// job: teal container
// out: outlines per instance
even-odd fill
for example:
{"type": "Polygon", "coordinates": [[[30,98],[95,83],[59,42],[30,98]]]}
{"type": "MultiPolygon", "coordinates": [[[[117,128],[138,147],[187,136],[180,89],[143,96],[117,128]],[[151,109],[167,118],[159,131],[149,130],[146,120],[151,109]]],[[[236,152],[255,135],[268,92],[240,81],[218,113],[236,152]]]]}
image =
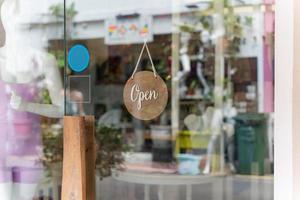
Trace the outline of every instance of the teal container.
{"type": "Polygon", "coordinates": [[[236,122],[235,127],[235,136],[237,148],[238,168],[238,173],[248,175],[264,175],[264,163],[266,151],[267,121],[268,117],[264,114],[255,113],[247,114],[239,114],[235,119],[236,122]]]}

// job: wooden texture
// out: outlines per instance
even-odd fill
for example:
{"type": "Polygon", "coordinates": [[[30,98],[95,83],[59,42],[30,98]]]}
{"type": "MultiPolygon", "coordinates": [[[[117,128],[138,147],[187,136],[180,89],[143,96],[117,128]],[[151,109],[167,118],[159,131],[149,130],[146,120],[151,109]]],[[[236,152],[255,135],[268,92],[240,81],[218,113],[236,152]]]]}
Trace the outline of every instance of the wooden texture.
{"type": "Polygon", "coordinates": [[[94,116],[86,116],[85,119],[85,125],[87,132],[86,131],[85,144],[86,151],[85,149],[86,155],[86,192],[87,200],[95,200],[95,170],[96,152],[96,148],[94,136],[94,125],[95,121],[94,116]]]}
{"type": "Polygon", "coordinates": [[[78,116],[64,116],[64,148],[63,169],[62,192],[62,200],[95,200],[95,168],[94,135],[94,118],[90,116],[86,117],[78,116]]]}
{"type": "Polygon", "coordinates": [[[147,71],[142,71],[135,74],[133,79],[130,78],[127,82],[124,89],[123,96],[124,103],[127,109],[132,115],[138,119],[145,120],[149,120],[153,119],[157,117],[164,111],[168,101],[168,92],[167,87],[165,83],[159,76],[155,77],[153,72],[147,71]]]}

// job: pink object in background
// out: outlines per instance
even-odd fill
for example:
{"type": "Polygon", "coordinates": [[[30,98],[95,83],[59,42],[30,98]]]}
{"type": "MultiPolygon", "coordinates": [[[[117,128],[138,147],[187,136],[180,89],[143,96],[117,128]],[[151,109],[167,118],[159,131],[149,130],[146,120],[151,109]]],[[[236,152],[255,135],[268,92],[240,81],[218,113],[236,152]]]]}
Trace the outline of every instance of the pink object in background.
{"type": "Polygon", "coordinates": [[[275,0],[264,0],[264,3],[267,4],[274,4],[275,2],[275,0]]]}
{"type": "Polygon", "coordinates": [[[270,35],[270,33],[266,33],[266,34],[264,42],[264,112],[265,112],[269,113],[274,112],[274,64],[272,52],[273,50],[273,45],[270,45],[268,40],[271,38],[267,39],[266,38],[271,36],[270,35]],[[266,35],[269,34],[269,36],[266,35]]]}
{"type": "Polygon", "coordinates": [[[275,16],[274,12],[266,12],[264,17],[264,21],[265,33],[273,33],[275,28],[275,16]]]}
{"type": "MultiPolygon", "coordinates": [[[[270,113],[274,112],[274,59],[273,52],[274,44],[272,36],[274,34],[275,28],[275,13],[270,11],[267,11],[264,15],[264,47],[263,45],[264,51],[263,49],[264,55],[264,112],[270,113]]],[[[267,4],[274,4],[276,0],[265,0],[264,3],[267,4]]]]}

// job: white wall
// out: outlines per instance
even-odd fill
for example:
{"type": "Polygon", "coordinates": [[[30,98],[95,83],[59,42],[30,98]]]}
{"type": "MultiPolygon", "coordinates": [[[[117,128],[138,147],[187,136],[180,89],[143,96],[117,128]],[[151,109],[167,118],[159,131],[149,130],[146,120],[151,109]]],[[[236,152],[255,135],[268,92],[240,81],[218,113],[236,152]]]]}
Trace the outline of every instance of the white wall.
{"type": "Polygon", "coordinates": [[[152,0],[150,1],[132,0],[83,0],[85,1],[80,0],[74,0],[76,6],[79,11],[78,20],[90,18],[97,16],[97,18],[102,19],[110,16],[114,16],[117,14],[128,14],[136,12],[141,14],[154,13],[158,13],[163,10],[164,12],[167,10],[171,11],[172,0],[152,0]]]}
{"type": "Polygon", "coordinates": [[[300,193],[299,189],[300,185],[300,155],[299,157],[300,149],[300,144],[299,146],[300,138],[300,91],[300,78],[299,80],[300,74],[300,61],[299,57],[300,53],[300,15],[299,11],[300,5],[300,0],[295,0],[294,3],[294,54],[293,85],[293,175],[294,181],[293,179],[294,195],[294,200],[296,200],[300,199],[300,193]]]}
{"type": "Polygon", "coordinates": [[[299,0],[294,0],[292,1],[277,1],[276,10],[275,15],[276,13],[275,49],[275,117],[275,148],[275,177],[274,194],[275,200],[297,200],[293,198],[293,116],[293,77],[294,41],[293,39],[294,35],[293,12],[294,2],[299,0]]]}
{"type": "MultiPolygon", "coordinates": [[[[187,11],[186,5],[191,4],[196,4],[204,6],[204,3],[198,3],[202,1],[206,2],[212,0],[180,0],[176,1],[170,0],[149,0],[145,1],[141,0],[67,0],[67,6],[74,2],[79,13],[75,20],[81,21],[92,20],[98,19],[99,20],[103,19],[120,14],[128,14],[135,13],[157,15],[162,14],[171,13],[174,2],[178,2],[181,11],[187,11]]],[[[32,16],[42,16],[49,13],[49,6],[59,3],[63,4],[63,0],[18,0],[21,2],[23,10],[28,14],[32,16]]],[[[245,4],[254,4],[261,3],[263,0],[229,0],[236,4],[241,4],[238,2],[245,2],[245,4]]],[[[36,18],[32,21],[40,21],[42,18],[36,18]]]]}

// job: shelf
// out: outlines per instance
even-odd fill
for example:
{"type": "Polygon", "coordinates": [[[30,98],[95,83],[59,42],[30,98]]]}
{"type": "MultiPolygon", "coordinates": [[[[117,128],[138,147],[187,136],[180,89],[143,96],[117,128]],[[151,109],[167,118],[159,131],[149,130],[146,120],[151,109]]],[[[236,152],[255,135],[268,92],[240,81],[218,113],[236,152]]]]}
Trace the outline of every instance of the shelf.
{"type": "Polygon", "coordinates": [[[187,95],[183,97],[180,97],[181,102],[182,101],[191,100],[202,100],[203,98],[203,96],[201,95],[187,95]]]}
{"type": "Polygon", "coordinates": [[[117,180],[132,183],[134,183],[152,185],[190,185],[208,183],[214,182],[217,179],[223,178],[226,174],[218,173],[220,174],[204,175],[194,175],[196,176],[188,175],[171,174],[167,174],[157,173],[159,174],[151,173],[133,172],[121,171],[113,171],[113,178],[117,180]]]}

